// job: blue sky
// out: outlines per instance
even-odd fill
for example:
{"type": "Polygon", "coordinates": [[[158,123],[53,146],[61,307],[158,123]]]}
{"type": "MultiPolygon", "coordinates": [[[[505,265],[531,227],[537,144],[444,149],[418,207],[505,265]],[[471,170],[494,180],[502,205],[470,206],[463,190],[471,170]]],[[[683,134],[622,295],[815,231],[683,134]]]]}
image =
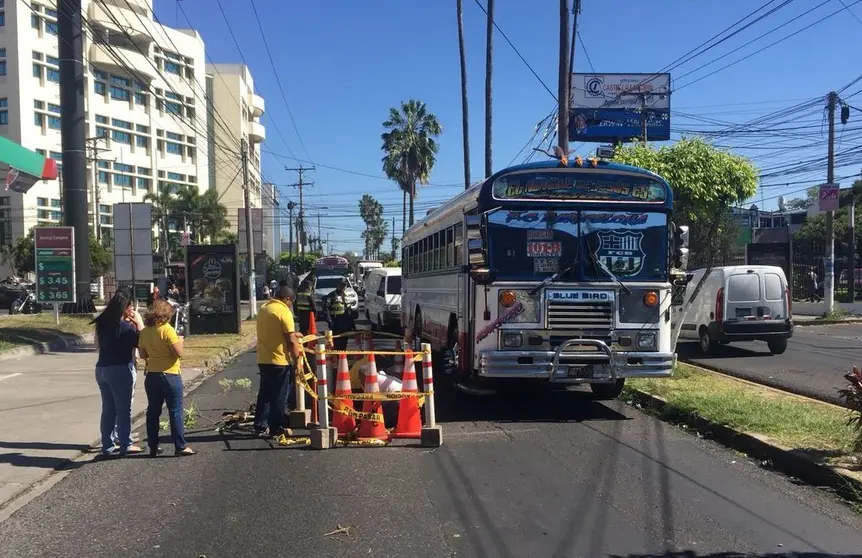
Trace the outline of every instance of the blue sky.
{"type": "MultiPolygon", "coordinates": [[[[380,133],[389,108],[412,97],[426,102],[443,124],[440,153],[430,186],[422,188],[417,199],[417,217],[463,188],[460,91],[455,0],[380,0],[316,2],[285,0],[254,0],[293,119],[289,115],[265,49],[250,0],[221,0],[243,55],[267,104],[263,168],[265,177],[280,186],[296,182],[296,174],[282,169],[300,163],[289,157],[316,162],[317,170],[307,175],[317,184],[306,190],[309,217],[322,212],[322,232],[338,252],[361,249],[358,198],[368,192],[384,204],[386,218],[397,217],[396,231],[401,232],[401,195],[381,174],[380,133]]],[[[713,132],[822,96],[825,101],[762,125],[755,135],[721,137],[716,143],[736,148],[766,171],[765,188],[752,201],[774,209],[778,194],[796,197],[805,187],[825,181],[825,164],[796,169],[781,166],[826,155],[825,95],[860,77],[855,54],[862,51],[862,4],[857,0],[773,0],[768,8],[782,7],[744,31],[671,71],[673,140],[682,133],[713,132]],[[686,84],[846,7],[842,12],[697,83],[686,84]],[[777,30],[711,65],[702,65],[780,26],[777,30]]],[[[582,72],[656,72],[762,5],[766,0],[668,0],[649,2],[617,0],[583,0],[575,67],[582,72]]],[[[533,133],[535,124],[554,109],[554,99],[497,32],[494,45],[494,171],[510,164],[533,133]]],[[[496,22],[550,89],[557,91],[558,0],[496,0],[496,22]]],[[[200,31],[209,55],[216,63],[243,61],[215,0],[180,0],[155,0],[155,13],[163,24],[200,31]]],[[[463,1],[467,47],[472,178],[481,178],[483,168],[485,17],[475,0],[463,1]]],[[[860,145],[862,113],[851,109],[851,121],[845,128],[837,124],[838,152],[860,145]]],[[[858,175],[862,165],[848,152],[835,176],[858,175]]],[[[862,106],[862,81],[847,89],[841,97],[852,106],[862,106]]],[[[572,145],[586,155],[595,145],[572,145]]],[[[284,187],[283,194],[296,198],[296,190],[284,187]]]]}

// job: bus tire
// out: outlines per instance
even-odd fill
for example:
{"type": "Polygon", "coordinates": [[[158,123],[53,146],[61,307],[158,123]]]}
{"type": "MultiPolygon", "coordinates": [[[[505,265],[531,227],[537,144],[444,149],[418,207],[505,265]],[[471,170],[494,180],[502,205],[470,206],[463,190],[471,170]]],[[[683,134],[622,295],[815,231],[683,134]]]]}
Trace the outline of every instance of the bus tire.
{"type": "Polygon", "coordinates": [[[613,383],[591,383],[590,386],[591,391],[595,400],[612,400],[617,398],[622,393],[626,379],[619,379],[613,383]]]}

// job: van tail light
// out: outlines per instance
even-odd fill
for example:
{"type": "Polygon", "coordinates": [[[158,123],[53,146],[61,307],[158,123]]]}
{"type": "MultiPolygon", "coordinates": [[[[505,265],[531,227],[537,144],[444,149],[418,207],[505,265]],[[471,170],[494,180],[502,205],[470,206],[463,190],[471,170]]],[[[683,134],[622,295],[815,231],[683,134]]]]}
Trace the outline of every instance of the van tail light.
{"type": "Polygon", "coordinates": [[[724,287],[718,289],[716,296],[714,316],[715,316],[715,321],[718,325],[720,331],[723,327],[724,297],[724,287]]]}
{"type": "Polygon", "coordinates": [[[787,315],[789,319],[792,314],[792,299],[790,291],[789,286],[788,286],[785,291],[787,303],[787,315]]]}

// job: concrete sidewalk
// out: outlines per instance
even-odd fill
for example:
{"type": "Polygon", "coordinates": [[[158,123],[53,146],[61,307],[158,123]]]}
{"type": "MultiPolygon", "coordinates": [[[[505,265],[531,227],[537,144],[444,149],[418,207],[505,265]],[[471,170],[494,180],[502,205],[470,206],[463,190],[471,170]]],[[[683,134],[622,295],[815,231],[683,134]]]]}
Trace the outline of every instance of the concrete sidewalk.
{"type": "MultiPolygon", "coordinates": [[[[100,394],[94,377],[95,351],[93,345],[83,345],[58,351],[0,362],[0,516],[10,502],[50,476],[57,469],[65,466],[83,452],[93,451],[90,446],[99,438],[100,394]]],[[[139,373],[133,407],[133,415],[142,412],[146,406],[143,375],[139,373]]],[[[202,374],[203,369],[183,369],[184,382],[188,385],[202,374]]],[[[86,462],[76,462],[74,466],[86,465],[86,462]]]]}

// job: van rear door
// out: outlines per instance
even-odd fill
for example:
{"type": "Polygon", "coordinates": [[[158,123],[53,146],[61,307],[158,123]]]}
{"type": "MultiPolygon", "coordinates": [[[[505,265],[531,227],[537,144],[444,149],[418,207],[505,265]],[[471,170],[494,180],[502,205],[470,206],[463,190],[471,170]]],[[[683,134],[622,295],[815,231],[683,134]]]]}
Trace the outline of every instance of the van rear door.
{"type": "Polygon", "coordinates": [[[785,319],[789,317],[790,311],[788,307],[787,288],[786,280],[783,275],[773,271],[766,270],[762,273],[764,286],[765,304],[769,307],[773,319],[785,319]]]}
{"type": "Polygon", "coordinates": [[[771,310],[765,301],[762,277],[755,269],[747,270],[743,268],[738,271],[734,271],[729,274],[725,290],[725,313],[724,320],[728,322],[747,320],[771,319],[771,310]]]}

